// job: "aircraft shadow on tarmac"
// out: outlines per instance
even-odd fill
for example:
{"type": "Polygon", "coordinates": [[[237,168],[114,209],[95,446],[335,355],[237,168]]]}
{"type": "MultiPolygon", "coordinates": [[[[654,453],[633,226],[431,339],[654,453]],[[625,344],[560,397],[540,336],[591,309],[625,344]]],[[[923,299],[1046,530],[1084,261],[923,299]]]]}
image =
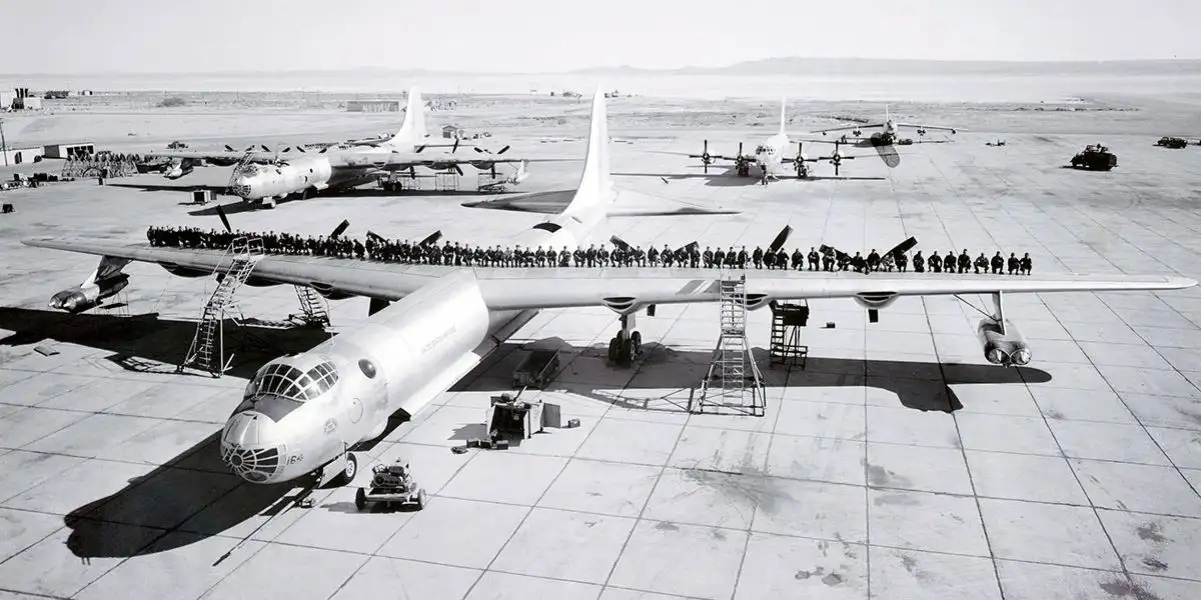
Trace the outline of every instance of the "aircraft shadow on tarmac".
{"type": "MultiPolygon", "coordinates": [[[[123,557],[168,551],[220,534],[258,515],[268,517],[290,509],[304,490],[294,494],[295,482],[276,485],[249,484],[236,477],[219,461],[219,428],[204,439],[144,476],[131,479],[125,488],[72,510],[63,520],[71,530],[67,546],[78,557],[123,557]]],[[[766,350],[755,348],[754,352],[768,386],[811,387],[876,387],[895,393],[903,406],[923,410],[950,411],[963,407],[948,384],[1047,382],[1052,375],[1039,369],[813,357],[803,370],[787,371],[767,368],[766,350]],[[913,372],[941,372],[941,377],[926,380],[911,378],[913,372]]],[[[0,340],[0,346],[23,346],[51,339],[114,352],[105,358],[127,369],[146,370],[147,361],[160,360],[158,372],[172,372],[197,327],[193,321],[158,319],[155,313],[124,317],[101,313],[76,315],[35,309],[0,308],[0,328],[15,332],[0,340]]],[[[686,411],[687,394],[697,387],[707,368],[711,350],[678,349],[656,343],[647,343],[635,370],[604,366],[597,369],[596,384],[549,384],[548,390],[560,389],[627,409],[686,411]],[[637,396],[638,389],[676,390],[651,398],[637,396]]],[[[266,361],[285,353],[305,351],[329,336],[315,328],[284,328],[247,324],[227,338],[235,352],[230,375],[248,378],[266,361]]],[[[522,347],[558,348],[566,354],[563,371],[573,371],[576,360],[603,365],[603,347],[578,348],[558,338],[545,338],[528,343],[508,342],[451,389],[456,392],[498,379],[484,375],[504,368],[520,360],[522,347]]],[[[483,425],[459,427],[448,439],[461,440],[484,436],[483,425]]],[[[402,412],[392,416],[381,440],[410,418],[402,412]]],[[[356,447],[369,451],[378,440],[356,447]]],[[[230,549],[239,543],[231,536],[230,549]]],[[[231,409],[238,399],[231,394],[231,409]]]]}

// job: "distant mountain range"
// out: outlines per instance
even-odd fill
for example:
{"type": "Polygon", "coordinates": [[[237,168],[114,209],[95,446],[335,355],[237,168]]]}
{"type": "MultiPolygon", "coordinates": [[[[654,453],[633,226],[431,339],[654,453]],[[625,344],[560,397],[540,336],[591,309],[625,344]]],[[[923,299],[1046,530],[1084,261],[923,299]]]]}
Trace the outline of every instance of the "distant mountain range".
{"type": "Polygon", "coordinates": [[[921,75],[944,74],[966,75],[973,74],[988,75],[1011,74],[1017,75],[1062,74],[1162,74],[1167,75],[1192,74],[1201,75],[1201,60],[1166,60],[1026,62],[1004,61],[942,61],[899,59],[820,58],[786,57],[741,62],[719,67],[686,67],[671,69],[644,69],[630,66],[604,67],[575,70],[572,74],[618,75],[734,75],[757,76],[800,75],[921,75]]]}
{"type": "Polygon", "coordinates": [[[685,75],[762,76],[805,75],[855,76],[904,75],[977,75],[1010,76],[1067,74],[1078,75],[1201,75],[1201,60],[1056,61],[1038,62],[996,61],[946,61],[898,59],[781,57],[740,62],[724,66],[708,67],[690,66],[666,69],[649,69],[625,65],[586,68],[557,73],[459,71],[397,68],[374,66],[340,70],[308,70],[262,71],[240,70],[203,72],[141,73],[121,72],[77,74],[28,73],[20,74],[0,74],[2,78],[10,79],[24,77],[79,77],[116,76],[142,78],[193,76],[237,77],[268,76],[285,78],[310,76],[323,77],[400,76],[405,77],[571,75],[630,76],[685,75]]]}

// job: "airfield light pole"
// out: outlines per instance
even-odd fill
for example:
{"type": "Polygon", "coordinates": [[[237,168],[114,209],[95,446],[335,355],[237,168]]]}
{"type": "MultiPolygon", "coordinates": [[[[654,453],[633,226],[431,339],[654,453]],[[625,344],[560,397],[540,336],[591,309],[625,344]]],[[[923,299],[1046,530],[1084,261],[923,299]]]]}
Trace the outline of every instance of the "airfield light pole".
{"type": "Polygon", "coordinates": [[[2,154],[4,158],[4,165],[8,167],[8,159],[6,141],[4,137],[3,128],[3,119],[0,119],[0,154],[2,154]]]}

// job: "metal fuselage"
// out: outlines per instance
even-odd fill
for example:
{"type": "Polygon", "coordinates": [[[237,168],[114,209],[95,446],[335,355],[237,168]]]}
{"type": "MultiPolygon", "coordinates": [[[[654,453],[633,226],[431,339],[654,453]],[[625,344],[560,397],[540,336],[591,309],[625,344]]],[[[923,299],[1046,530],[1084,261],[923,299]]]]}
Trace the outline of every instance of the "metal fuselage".
{"type": "MultiPolygon", "coordinates": [[[[789,168],[784,165],[785,152],[790,147],[789,136],[785,133],[778,133],[769,137],[754,150],[755,162],[762,168],[764,179],[775,178],[788,174],[789,168]]],[[[796,158],[804,159],[803,155],[796,158]]]]}
{"type": "MultiPolygon", "coordinates": [[[[472,270],[456,270],[374,314],[367,323],[349,332],[342,333],[304,353],[269,361],[247,386],[243,402],[226,423],[221,438],[222,459],[238,474],[253,483],[275,483],[291,480],[313,472],[338,459],[353,445],[382,435],[390,415],[401,410],[413,416],[482,361],[490,353],[536,315],[538,311],[491,311],[486,307],[472,270]],[[275,365],[292,366],[297,374],[310,372],[318,364],[332,364],[339,375],[334,385],[303,402],[285,401],[264,392],[261,376],[275,365]]],[[[564,218],[552,220],[563,225],[553,233],[542,229],[530,229],[517,240],[527,246],[577,247],[586,240],[586,233],[597,223],[564,218]]],[[[301,389],[307,380],[299,377],[301,389]]]]}
{"type": "Polygon", "coordinates": [[[309,189],[321,189],[359,183],[367,180],[377,167],[366,160],[356,165],[355,154],[377,152],[382,149],[391,150],[390,146],[359,146],[352,148],[335,150],[328,153],[305,157],[299,157],[277,165],[265,164],[254,164],[243,166],[231,181],[231,191],[243,200],[256,201],[268,198],[281,198],[291,194],[304,192],[309,189]]]}

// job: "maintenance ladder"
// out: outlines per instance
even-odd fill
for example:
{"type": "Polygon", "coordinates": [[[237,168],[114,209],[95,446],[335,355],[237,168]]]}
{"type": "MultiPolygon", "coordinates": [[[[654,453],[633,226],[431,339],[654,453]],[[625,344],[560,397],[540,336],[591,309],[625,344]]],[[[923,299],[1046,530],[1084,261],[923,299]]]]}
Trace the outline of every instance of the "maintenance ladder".
{"type": "Polygon", "coordinates": [[[294,285],[297,294],[302,313],[291,315],[288,319],[299,322],[306,326],[312,326],[325,327],[330,325],[327,302],[312,287],[305,285],[294,285]]]}
{"type": "Polygon", "coordinates": [[[735,276],[733,270],[722,269],[719,284],[720,311],[719,315],[720,333],[707,374],[702,383],[699,398],[690,398],[689,412],[700,413],[706,412],[763,416],[766,412],[766,396],[761,374],[751,352],[746,336],[746,277],[744,271],[735,276]]]}
{"type": "Polygon", "coordinates": [[[770,366],[782,365],[789,369],[797,364],[804,370],[809,346],[801,344],[801,330],[807,323],[810,311],[807,301],[803,304],[793,304],[772,302],[770,306],[772,313],[772,322],[769,355],[770,366]]]}
{"type": "Polygon", "coordinates": [[[257,262],[264,254],[261,238],[238,237],[233,240],[223,258],[214,270],[214,275],[218,280],[218,285],[205,305],[192,342],[185,359],[176,371],[191,367],[208,372],[218,378],[227,370],[233,354],[226,360],[224,349],[224,321],[230,308],[236,309],[234,294],[237,288],[246,281],[257,262]]]}

